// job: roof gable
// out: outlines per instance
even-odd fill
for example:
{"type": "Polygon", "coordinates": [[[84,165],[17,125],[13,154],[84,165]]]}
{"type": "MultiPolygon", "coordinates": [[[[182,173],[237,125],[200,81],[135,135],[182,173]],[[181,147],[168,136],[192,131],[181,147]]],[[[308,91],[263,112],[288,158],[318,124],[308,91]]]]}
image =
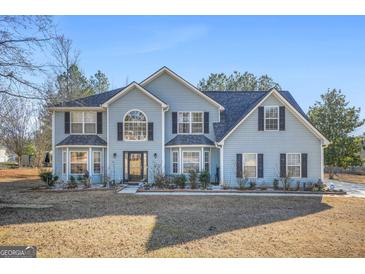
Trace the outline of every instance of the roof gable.
{"type": "Polygon", "coordinates": [[[164,66],[141,82],[140,85],[144,87],[145,86],[163,74],[167,74],[175,80],[187,87],[189,89],[193,92],[205,99],[212,104],[220,109],[220,110],[224,110],[224,107],[216,101],[208,96],[193,85],[174,72],[168,68],[164,66]]]}
{"type": "Polygon", "coordinates": [[[221,116],[221,122],[213,124],[217,141],[221,143],[251,114],[255,111],[258,106],[267,98],[272,95],[276,97],[280,102],[287,106],[290,111],[314,134],[319,138],[323,140],[325,145],[329,143],[329,142],[310,122],[308,118],[292,96],[288,91],[277,91],[276,89],[272,89],[267,92],[262,91],[244,92],[207,92],[207,95],[214,97],[225,104],[226,110],[221,116]]]}
{"type": "Polygon", "coordinates": [[[117,93],[112,97],[101,105],[104,107],[108,107],[109,105],[117,100],[135,88],[141,91],[141,92],[155,101],[159,104],[164,108],[168,108],[168,105],[156,96],[148,91],[137,83],[136,82],[132,82],[132,83],[117,93]]]}

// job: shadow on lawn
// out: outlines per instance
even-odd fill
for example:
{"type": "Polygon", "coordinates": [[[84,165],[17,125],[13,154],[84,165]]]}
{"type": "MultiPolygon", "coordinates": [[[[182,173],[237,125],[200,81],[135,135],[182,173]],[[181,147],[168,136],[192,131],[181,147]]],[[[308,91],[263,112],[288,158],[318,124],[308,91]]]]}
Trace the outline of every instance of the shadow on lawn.
{"type": "MultiPolygon", "coordinates": [[[[235,230],[273,223],[320,212],[332,208],[328,205],[321,202],[322,197],[252,197],[194,196],[144,196],[126,195],[109,192],[97,192],[70,193],[41,193],[37,192],[27,193],[21,193],[21,197],[28,195],[27,202],[53,204],[54,208],[42,209],[8,208],[0,208],[0,229],[3,225],[84,219],[106,216],[142,216],[151,215],[156,217],[156,224],[146,245],[146,249],[150,251],[208,237],[214,235],[235,230]]],[[[107,231],[106,227],[106,233],[113,233],[113,231],[107,231]]],[[[18,203],[25,199],[19,198],[18,203]]]]}

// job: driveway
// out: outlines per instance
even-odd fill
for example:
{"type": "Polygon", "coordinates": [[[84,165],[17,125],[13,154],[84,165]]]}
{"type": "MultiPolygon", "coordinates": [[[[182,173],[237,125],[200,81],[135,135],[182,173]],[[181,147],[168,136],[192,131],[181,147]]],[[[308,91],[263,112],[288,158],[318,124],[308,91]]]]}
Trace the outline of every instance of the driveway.
{"type": "Polygon", "coordinates": [[[329,180],[328,185],[331,183],[332,183],[335,185],[335,189],[339,190],[340,189],[341,189],[347,192],[348,195],[356,197],[364,197],[365,199],[365,185],[363,184],[350,183],[346,182],[339,181],[333,180],[329,180]]]}

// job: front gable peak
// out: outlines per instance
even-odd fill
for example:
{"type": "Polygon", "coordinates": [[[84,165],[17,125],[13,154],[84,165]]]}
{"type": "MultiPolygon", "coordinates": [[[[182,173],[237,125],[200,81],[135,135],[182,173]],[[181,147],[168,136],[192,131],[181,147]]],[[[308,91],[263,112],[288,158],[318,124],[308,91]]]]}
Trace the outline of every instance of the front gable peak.
{"type": "Polygon", "coordinates": [[[224,107],[220,104],[208,96],[206,95],[189,82],[165,66],[160,69],[148,77],[140,83],[140,86],[144,87],[162,75],[165,74],[169,75],[171,78],[178,82],[182,84],[193,92],[200,96],[215,106],[219,108],[219,110],[223,111],[224,107]]]}

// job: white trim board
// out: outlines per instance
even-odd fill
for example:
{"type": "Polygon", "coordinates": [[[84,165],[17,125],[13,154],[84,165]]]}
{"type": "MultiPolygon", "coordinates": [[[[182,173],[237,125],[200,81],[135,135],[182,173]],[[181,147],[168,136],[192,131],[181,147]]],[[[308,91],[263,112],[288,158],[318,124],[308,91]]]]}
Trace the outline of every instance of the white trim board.
{"type": "Polygon", "coordinates": [[[65,147],[74,148],[90,148],[88,147],[92,148],[92,147],[96,148],[94,147],[99,148],[104,148],[108,146],[106,145],[60,145],[55,147],[60,148],[67,148],[65,147]]]}
{"type": "Polygon", "coordinates": [[[224,107],[205,94],[190,83],[174,72],[170,69],[165,66],[160,69],[141,82],[140,85],[143,86],[147,85],[149,83],[160,76],[161,74],[166,73],[179,82],[200,96],[208,101],[212,104],[219,108],[219,110],[223,111],[224,107]]]}
{"type": "Polygon", "coordinates": [[[240,120],[238,124],[226,134],[222,140],[218,142],[219,145],[223,143],[245,120],[270,96],[272,95],[274,96],[287,107],[292,114],[297,118],[318,138],[323,141],[324,145],[327,145],[331,143],[310,123],[279,93],[276,89],[273,89],[266,94],[256,105],[253,109],[240,120]]]}
{"type": "Polygon", "coordinates": [[[149,92],[144,88],[142,86],[135,82],[133,82],[112,97],[109,100],[102,104],[102,107],[107,107],[112,103],[129,92],[131,90],[134,88],[136,88],[149,97],[154,100],[164,108],[168,108],[168,105],[163,102],[158,98],[149,92]]]}

